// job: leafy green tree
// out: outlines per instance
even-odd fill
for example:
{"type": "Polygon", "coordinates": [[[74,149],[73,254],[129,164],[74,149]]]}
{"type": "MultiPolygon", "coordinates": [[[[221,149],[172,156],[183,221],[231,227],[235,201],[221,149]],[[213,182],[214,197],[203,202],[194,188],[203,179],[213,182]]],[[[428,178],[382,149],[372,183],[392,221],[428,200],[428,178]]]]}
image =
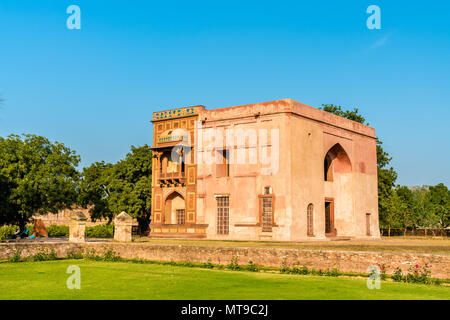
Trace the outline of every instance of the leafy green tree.
{"type": "Polygon", "coordinates": [[[117,214],[123,210],[138,220],[140,232],[147,230],[151,212],[152,178],[152,153],[149,146],[145,145],[140,147],[131,146],[131,152],[127,154],[125,158],[114,165],[112,171],[110,186],[111,191],[109,204],[112,211],[117,214]]]}
{"type": "Polygon", "coordinates": [[[416,217],[414,213],[414,198],[412,190],[406,186],[397,186],[395,190],[400,199],[406,206],[406,207],[403,213],[402,221],[402,227],[404,231],[404,234],[406,234],[407,229],[414,229],[416,226],[416,217]]]}
{"type": "MultiPolygon", "coordinates": [[[[386,225],[385,217],[388,213],[384,205],[387,201],[382,201],[392,196],[393,190],[397,176],[396,171],[391,167],[387,168],[392,159],[389,155],[382,147],[382,141],[378,138],[376,147],[377,151],[377,160],[378,182],[378,197],[379,209],[380,225],[386,225]]],[[[341,106],[337,106],[332,104],[323,104],[321,108],[323,110],[365,125],[369,125],[364,117],[359,112],[358,108],[354,108],[353,110],[343,110],[341,106]]]]}
{"type": "Polygon", "coordinates": [[[434,216],[433,220],[435,224],[437,224],[439,228],[445,229],[445,228],[449,227],[450,221],[450,193],[447,187],[443,183],[439,183],[438,185],[429,187],[429,192],[427,195],[426,199],[430,206],[434,216]]]}
{"type": "Polygon", "coordinates": [[[13,223],[18,224],[22,230],[33,214],[44,214],[49,212],[56,213],[60,210],[69,207],[76,202],[79,173],[76,169],[79,162],[79,156],[72,150],[60,143],[56,142],[52,143],[47,138],[30,134],[21,136],[11,135],[6,138],[0,137],[0,192],[3,198],[0,202],[2,206],[0,211],[4,212],[1,216],[0,224],[13,223]]]}
{"type": "Polygon", "coordinates": [[[113,217],[123,211],[126,212],[138,220],[140,232],[143,232],[147,230],[151,212],[151,197],[152,191],[151,187],[152,171],[152,154],[150,148],[146,145],[139,147],[131,146],[131,152],[126,155],[125,159],[121,160],[115,164],[95,163],[83,170],[83,177],[80,189],[80,203],[84,206],[91,206],[90,212],[93,218],[107,218],[111,221],[113,217]]]}
{"type": "Polygon", "coordinates": [[[104,218],[108,219],[110,224],[113,217],[113,213],[110,209],[109,204],[109,196],[110,194],[109,185],[111,178],[112,169],[113,165],[102,161],[94,163],[90,166],[83,169],[82,177],[80,185],[78,203],[84,207],[90,207],[91,220],[95,221],[95,220],[104,218]]]}
{"type": "Polygon", "coordinates": [[[11,210],[11,206],[10,206],[8,201],[11,193],[11,187],[6,177],[2,175],[0,175],[0,225],[13,223],[14,219],[14,214],[11,210]]]}
{"type": "Polygon", "coordinates": [[[385,226],[388,230],[388,235],[389,237],[392,229],[398,228],[402,227],[403,216],[407,206],[397,194],[396,192],[392,192],[387,198],[381,198],[382,204],[386,211],[384,218],[384,222],[385,226]]]}
{"type": "Polygon", "coordinates": [[[327,112],[340,116],[359,123],[368,125],[368,123],[366,123],[366,119],[361,115],[359,113],[359,109],[357,108],[352,109],[354,110],[342,110],[342,107],[331,104],[322,104],[322,105],[321,109],[327,112]]]}

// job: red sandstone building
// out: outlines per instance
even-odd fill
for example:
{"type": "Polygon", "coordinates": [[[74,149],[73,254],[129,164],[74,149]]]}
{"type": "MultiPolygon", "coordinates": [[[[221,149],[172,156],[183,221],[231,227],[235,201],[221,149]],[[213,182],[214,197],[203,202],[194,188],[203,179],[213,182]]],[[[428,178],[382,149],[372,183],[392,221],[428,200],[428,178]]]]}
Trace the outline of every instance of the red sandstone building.
{"type": "Polygon", "coordinates": [[[376,139],[374,128],[331,114],[290,99],[210,110],[202,106],[175,109],[153,113],[154,136],[153,141],[153,182],[151,237],[196,238],[242,240],[280,240],[292,241],[341,237],[364,238],[379,238],[377,191],[376,139]]]}

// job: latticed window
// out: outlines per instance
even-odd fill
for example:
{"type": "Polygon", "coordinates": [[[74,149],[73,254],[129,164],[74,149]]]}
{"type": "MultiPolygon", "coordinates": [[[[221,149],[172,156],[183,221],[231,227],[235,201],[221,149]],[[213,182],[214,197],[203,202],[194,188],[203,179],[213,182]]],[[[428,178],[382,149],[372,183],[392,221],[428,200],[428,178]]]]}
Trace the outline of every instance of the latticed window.
{"type": "Polygon", "coordinates": [[[313,218],[313,204],[310,203],[307,208],[307,234],[308,236],[312,236],[314,235],[313,218]]]}
{"type": "Polygon", "coordinates": [[[183,209],[178,209],[177,208],[176,213],[177,224],[185,224],[185,219],[186,221],[185,216],[186,218],[185,214],[185,210],[183,209]]]}
{"type": "Polygon", "coordinates": [[[265,232],[271,232],[272,230],[273,214],[272,201],[272,197],[265,197],[263,198],[262,199],[262,231],[265,232]]]}
{"type": "Polygon", "coordinates": [[[218,196],[220,197],[216,197],[217,205],[217,234],[229,234],[229,197],[227,196],[218,196]]]}

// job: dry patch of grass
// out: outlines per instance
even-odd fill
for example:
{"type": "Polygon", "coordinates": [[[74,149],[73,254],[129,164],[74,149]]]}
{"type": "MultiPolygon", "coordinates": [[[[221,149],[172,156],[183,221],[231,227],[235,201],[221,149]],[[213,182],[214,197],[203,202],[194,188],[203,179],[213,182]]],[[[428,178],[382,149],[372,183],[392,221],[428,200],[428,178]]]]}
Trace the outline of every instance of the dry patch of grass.
{"type": "Polygon", "coordinates": [[[137,242],[148,242],[158,244],[193,245],[204,246],[233,247],[275,248],[290,248],[312,250],[358,251],[379,252],[405,253],[450,254],[450,239],[444,238],[418,237],[384,237],[379,240],[356,240],[336,241],[322,240],[324,241],[296,242],[241,241],[211,240],[169,239],[159,239],[139,238],[134,240],[137,242]]]}

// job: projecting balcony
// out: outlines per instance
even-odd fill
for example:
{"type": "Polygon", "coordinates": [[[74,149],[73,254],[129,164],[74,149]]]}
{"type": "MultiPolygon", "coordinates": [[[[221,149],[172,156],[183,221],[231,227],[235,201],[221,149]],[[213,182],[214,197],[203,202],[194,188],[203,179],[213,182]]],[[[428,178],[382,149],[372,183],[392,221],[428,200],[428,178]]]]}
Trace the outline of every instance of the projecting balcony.
{"type": "Polygon", "coordinates": [[[169,173],[165,172],[161,172],[159,173],[158,182],[160,184],[185,184],[186,181],[184,172],[171,172],[169,173]]]}

